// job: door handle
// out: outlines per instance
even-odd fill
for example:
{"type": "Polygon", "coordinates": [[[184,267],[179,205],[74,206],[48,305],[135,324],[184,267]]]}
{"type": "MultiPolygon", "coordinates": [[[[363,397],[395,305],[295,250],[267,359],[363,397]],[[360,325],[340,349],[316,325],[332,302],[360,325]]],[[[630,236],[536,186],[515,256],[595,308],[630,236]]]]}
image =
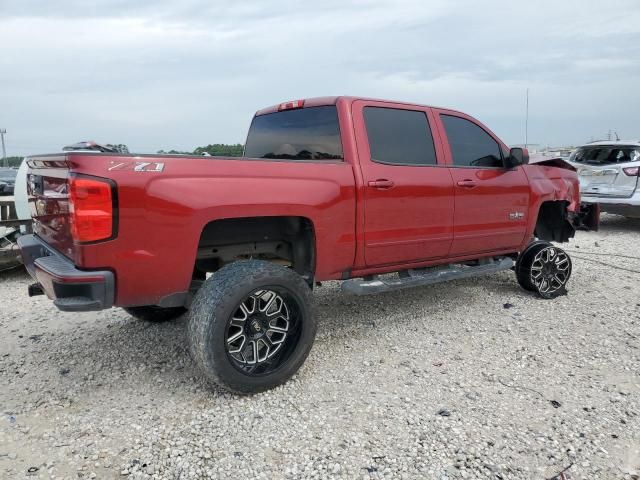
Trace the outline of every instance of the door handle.
{"type": "Polygon", "coordinates": [[[457,185],[464,188],[472,188],[477,186],[477,182],[473,180],[469,179],[465,179],[463,180],[459,181],[458,180],[457,185]]]}
{"type": "Polygon", "coordinates": [[[386,179],[376,179],[378,180],[368,182],[368,186],[371,187],[379,189],[388,189],[393,187],[394,186],[394,182],[390,180],[386,179]]]}

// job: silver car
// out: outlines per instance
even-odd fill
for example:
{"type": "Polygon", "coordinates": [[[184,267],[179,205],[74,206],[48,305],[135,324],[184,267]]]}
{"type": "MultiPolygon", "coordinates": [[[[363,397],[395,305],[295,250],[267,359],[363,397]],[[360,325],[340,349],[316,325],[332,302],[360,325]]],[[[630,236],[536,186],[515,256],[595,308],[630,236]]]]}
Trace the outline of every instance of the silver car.
{"type": "Polygon", "coordinates": [[[640,218],[640,189],[638,184],[640,177],[640,141],[601,141],[587,144],[576,149],[569,158],[569,162],[577,169],[580,181],[581,198],[584,203],[599,203],[602,212],[617,214],[632,218],[640,218]]]}
{"type": "Polygon", "coordinates": [[[13,195],[14,191],[15,181],[17,173],[17,169],[7,168],[0,168],[0,195],[13,195]]]}

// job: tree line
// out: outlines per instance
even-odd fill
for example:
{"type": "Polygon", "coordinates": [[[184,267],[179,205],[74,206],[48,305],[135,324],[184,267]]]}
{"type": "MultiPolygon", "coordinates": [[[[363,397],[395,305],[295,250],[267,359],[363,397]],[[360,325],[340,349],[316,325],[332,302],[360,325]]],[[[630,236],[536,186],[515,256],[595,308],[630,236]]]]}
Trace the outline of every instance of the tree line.
{"type": "MultiPolygon", "coordinates": [[[[169,151],[159,150],[157,154],[172,154],[195,155],[203,155],[207,154],[213,156],[222,156],[237,157],[242,156],[244,148],[244,144],[211,144],[209,145],[196,147],[193,151],[178,151],[173,149],[169,151]]],[[[21,164],[23,157],[19,156],[11,156],[6,158],[10,167],[17,167],[21,164]]],[[[119,144],[117,145],[108,145],[112,146],[122,153],[128,153],[129,151],[126,145],[119,144]]],[[[4,164],[0,159],[0,167],[4,167],[4,164]]]]}
{"type": "MultiPolygon", "coordinates": [[[[6,158],[9,167],[18,167],[22,161],[23,157],[17,156],[11,156],[6,158]]],[[[4,161],[0,159],[0,167],[4,167],[4,161]]]]}
{"type": "Polygon", "coordinates": [[[202,146],[195,148],[192,152],[172,150],[168,151],[161,150],[156,153],[163,154],[174,154],[197,155],[225,156],[236,157],[243,156],[244,144],[209,144],[211,145],[202,146]]]}

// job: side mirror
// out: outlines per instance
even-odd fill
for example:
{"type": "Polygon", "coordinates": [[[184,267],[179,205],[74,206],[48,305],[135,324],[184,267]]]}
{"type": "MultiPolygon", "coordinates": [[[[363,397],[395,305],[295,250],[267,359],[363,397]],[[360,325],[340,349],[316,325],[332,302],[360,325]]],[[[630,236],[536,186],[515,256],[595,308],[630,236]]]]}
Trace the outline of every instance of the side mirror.
{"type": "Polygon", "coordinates": [[[515,147],[510,149],[509,157],[505,159],[505,168],[510,169],[515,168],[521,165],[528,164],[529,162],[529,154],[527,149],[518,147],[515,147]]]}

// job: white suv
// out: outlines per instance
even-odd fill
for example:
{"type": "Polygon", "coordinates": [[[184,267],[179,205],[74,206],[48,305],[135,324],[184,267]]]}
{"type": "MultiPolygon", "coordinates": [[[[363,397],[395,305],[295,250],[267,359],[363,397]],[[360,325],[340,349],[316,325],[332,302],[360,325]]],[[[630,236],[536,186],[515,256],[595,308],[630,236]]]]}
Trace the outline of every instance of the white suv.
{"type": "Polygon", "coordinates": [[[601,211],[633,218],[640,218],[640,189],[638,184],[640,177],[640,141],[603,141],[590,143],[580,147],[573,152],[569,158],[569,162],[577,169],[580,181],[581,201],[588,203],[599,203],[601,211]]]}

